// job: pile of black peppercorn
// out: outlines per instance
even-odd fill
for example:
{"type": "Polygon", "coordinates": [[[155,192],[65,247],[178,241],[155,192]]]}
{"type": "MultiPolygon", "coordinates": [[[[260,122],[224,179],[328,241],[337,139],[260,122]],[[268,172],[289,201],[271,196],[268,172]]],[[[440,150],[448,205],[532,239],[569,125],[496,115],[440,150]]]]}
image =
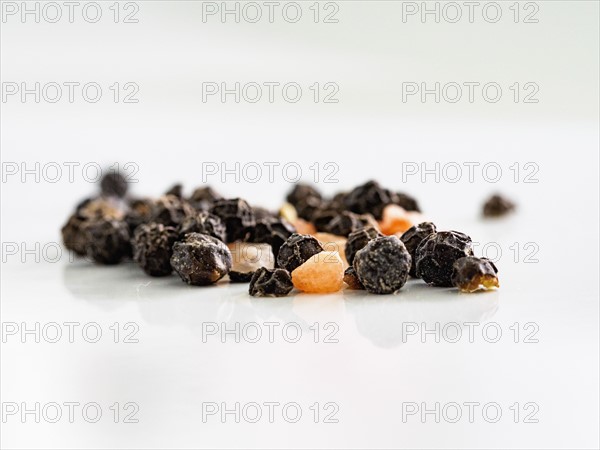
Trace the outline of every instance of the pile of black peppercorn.
{"type": "MultiPolygon", "coordinates": [[[[100,194],[79,203],[61,230],[66,249],[100,264],[117,264],[130,258],[147,274],[154,277],[168,276],[174,271],[188,284],[201,286],[213,284],[231,272],[233,282],[249,282],[249,293],[254,296],[285,296],[293,290],[292,272],[324,249],[315,236],[297,234],[295,226],[298,218],[312,225],[315,231],[345,238],[345,255],[348,265],[342,277],[350,289],[363,289],[376,294],[391,294],[402,288],[409,277],[418,278],[433,286],[456,287],[465,292],[498,287],[496,267],[489,260],[474,257],[471,237],[456,231],[438,231],[432,222],[417,223],[402,234],[384,236],[377,227],[387,205],[398,205],[406,211],[421,212],[417,201],[409,195],[382,188],[376,181],[370,181],[347,192],[339,193],[329,199],[325,198],[312,186],[297,184],[287,196],[288,206],[278,213],[251,206],[241,198],[225,199],[208,186],[202,186],[185,198],[181,184],[175,185],[159,198],[140,198],[129,195],[127,180],[120,173],[110,173],[100,181],[100,194]],[[227,244],[242,242],[270,245],[275,259],[274,268],[260,267],[240,278],[233,269],[232,254],[227,244]]],[[[494,197],[493,203],[487,205],[486,215],[498,215],[514,207],[494,197]]]]}

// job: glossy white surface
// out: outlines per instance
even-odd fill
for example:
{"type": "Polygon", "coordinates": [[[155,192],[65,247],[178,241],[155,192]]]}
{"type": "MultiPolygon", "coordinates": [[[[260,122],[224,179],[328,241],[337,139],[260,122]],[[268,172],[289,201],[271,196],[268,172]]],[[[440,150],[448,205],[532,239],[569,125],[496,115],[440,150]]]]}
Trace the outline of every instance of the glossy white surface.
{"type": "MultiPolygon", "coordinates": [[[[140,2],[140,22],[132,27],[104,22],[97,24],[2,23],[2,80],[32,81],[93,80],[107,86],[118,80],[138,82],[140,104],[3,102],[1,125],[2,161],[29,165],[134,162],[138,170],[132,190],[137,195],[157,195],[179,180],[189,192],[202,181],[202,162],[233,164],[296,162],[309,181],[315,161],[321,169],[318,188],[329,195],[375,177],[384,185],[413,194],[438,228],[463,230],[479,243],[475,252],[499,259],[501,290],[472,296],[411,281],[396,295],[380,297],[345,291],[327,296],[297,294],[281,299],[251,299],[246,286],[223,283],[211,288],[186,287],[176,276],[153,280],[131,263],[105,268],[63,256],[53,263],[60,228],[76,202],[96,189],[77,169],[73,183],[63,175],[56,183],[15,175],[3,179],[1,196],[2,254],[1,312],[3,327],[0,364],[3,417],[0,445],[9,448],[598,448],[599,311],[598,302],[598,6],[596,2],[540,2],[540,22],[530,27],[513,23],[427,24],[399,22],[399,2],[340,2],[340,22],[332,29],[313,24],[203,24],[198,15],[200,2],[140,2]],[[201,81],[334,82],[340,85],[339,104],[201,103],[201,81]],[[505,86],[532,80],[541,86],[538,104],[491,103],[401,103],[399,81],[496,81],[505,86]],[[414,175],[402,181],[402,163],[465,167],[478,162],[473,183],[465,170],[457,183],[414,175]],[[485,222],[478,217],[482,200],[499,190],[519,203],[517,213],[505,219],[485,222]],[[71,424],[65,402],[99,403],[103,415],[97,423],[85,421],[78,406],[71,424]],[[283,418],[278,406],[271,424],[265,402],[298,403],[303,413],[297,424],[283,418]],[[203,407],[224,402],[229,409],[238,402],[246,417],[203,416],[203,407]],[[502,168],[499,182],[487,182],[480,169],[489,162],[502,168]],[[413,405],[432,409],[439,402],[441,417],[406,415],[413,405]],[[323,183],[324,165],[337,163],[336,183],[323,183]],[[221,343],[222,325],[248,333],[238,343],[230,333],[221,343]],[[493,424],[493,408],[484,419],[481,405],[497,403],[503,415],[493,424]],[[98,327],[103,335],[97,343],[86,342],[81,331],[87,323],[90,339],[98,327]],[[42,336],[38,344],[33,334],[20,335],[24,325],[30,329],[38,322],[42,336]],[[39,424],[32,413],[21,417],[22,402],[30,409],[40,402],[39,424]],[[262,419],[253,424],[252,401],[262,405],[262,419]],[[63,416],[56,424],[51,402],[61,403],[63,416]],[[137,404],[136,423],[123,423],[130,409],[137,404]],[[76,322],[74,342],[69,342],[67,322],[76,322]],[[62,338],[53,344],[54,323],[61,324],[62,338]],[[479,403],[471,424],[467,402],[479,403]],[[298,326],[303,332],[297,343],[290,343],[298,326]],[[317,424],[310,406],[320,403],[317,424]],[[439,338],[419,332],[439,328],[439,338]],[[334,409],[337,423],[323,423],[334,409]],[[461,405],[462,417],[455,424],[456,404],[461,405]],[[511,168],[516,162],[520,170],[516,183],[511,168]],[[123,342],[133,330],[138,342],[123,342]],[[120,404],[117,424],[111,405],[120,404]],[[252,344],[257,326],[263,337],[252,344]],[[524,183],[527,174],[538,182],[524,183]],[[276,331],[270,343],[269,326],[276,331]]],[[[226,196],[241,196],[256,204],[276,209],[291,186],[278,171],[275,179],[256,182],[209,177],[209,182],[226,196]]]]}

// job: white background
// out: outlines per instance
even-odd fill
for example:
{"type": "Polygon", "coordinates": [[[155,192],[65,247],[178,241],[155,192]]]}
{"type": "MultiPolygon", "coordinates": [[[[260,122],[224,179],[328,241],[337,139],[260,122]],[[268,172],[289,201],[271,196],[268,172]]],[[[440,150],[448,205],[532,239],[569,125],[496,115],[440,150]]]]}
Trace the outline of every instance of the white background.
{"type": "Polygon", "coordinates": [[[100,403],[104,416],[96,423],[86,423],[78,409],[73,424],[64,417],[55,424],[29,416],[2,416],[2,448],[336,447],[435,448],[598,448],[598,2],[536,2],[538,23],[523,23],[524,4],[517,24],[510,2],[501,2],[502,19],[490,24],[477,9],[472,24],[465,5],[458,23],[403,15],[403,2],[338,2],[337,23],[314,23],[311,2],[301,3],[302,19],[291,24],[276,12],[273,23],[202,17],[202,2],[147,2],[137,2],[136,23],[113,23],[112,2],[100,2],[103,16],[97,23],[88,23],[77,9],[72,24],[66,16],[57,23],[5,15],[1,24],[1,77],[3,83],[99,83],[104,90],[100,101],[90,104],[79,95],[56,103],[15,95],[1,100],[2,194],[2,323],[97,322],[104,332],[101,341],[91,345],[76,332],[75,342],[36,343],[31,336],[3,336],[1,363],[2,404],[100,403]],[[133,263],[107,268],[54,256],[62,225],[77,202],[97,189],[81,170],[88,162],[103,167],[131,162],[138,170],[131,190],[138,195],[158,195],[175,182],[183,182],[188,194],[207,177],[210,185],[227,196],[241,196],[258,205],[277,209],[290,187],[280,167],[295,162],[309,182],[319,166],[318,188],[328,195],[373,178],[417,197],[427,217],[441,228],[462,230],[491,251],[499,247],[500,291],[470,296],[412,281],[395,296],[378,297],[352,292],[326,296],[298,294],[282,299],[251,299],[244,286],[187,287],[176,276],[150,280],[133,263]],[[217,95],[202,102],[202,83],[293,82],[303,87],[301,100],[290,104],[277,94],[274,102],[221,101],[217,95]],[[292,424],[276,414],[275,423],[201,417],[204,402],[300,403],[304,416],[292,424]],[[245,326],[249,322],[300,323],[304,337],[293,345],[276,333],[274,342],[221,342],[218,336],[203,337],[203,322],[245,326]],[[453,103],[414,96],[402,102],[402,83],[496,82],[504,89],[498,103],[486,102],[481,95],[453,103]],[[458,423],[417,414],[403,421],[402,404],[409,402],[428,405],[471,402],[500,404],[503,416],[496,424],[486,421],[478,408],[471,424],[466,406],[458,423]],[[479,216],[482,200],[499,190],[519,203],[516,215],[496,221],[483,221],[479,216]],[[430,328],[457,322],[464,334],[457,343],[402,334],[408,323],[430,328]],[[202,163],[265,167],[257,182],[205,174],[202,163]],[[309,86],[317,82],[338,84],[337,103],[314,102],[309,86]],[[113,423],[111,404],[139,404],[138,423],[113,423]],[[137,343],[113,343],[112,324],[132,322],[138,326],[137,343]],[[338,423],[314,423],[310,405],[336,402],[338,423]],[[136,83],[138,103],[115,103],[109,85],[136,83]],[[538,103],[515,102],[510,85],[536,83],[538,103]],[[487,342],[481,330],[487,322],[503,331],[498,343],[487,342]],[[440,163],[440,177],[406,174],[406,167],[433,168],[440,163]],[[524,403],[537,404],[536,423],[524,423],[524,403]],[[338,326],[337,343],[324,343],[328,321],[338,326]],[[496,183],[482,169],[488,163],[503,170],[496,183]],[[326,163],[337,165],[333,182],[325,183],[326,163]],[[280,162],[271,181],[264,163],[280,162]],[[479,163],[471,181],[464,163],[479,163]],[[316,344],[310,327],[317,321],[321,332],[316,344]],[[517,402],[521,405],[518,424],[510,408],[517,402]],[[471,343],[466,322],[478,324],[471,343]],[[456,165],[464,167],[460,178],[451,183],[456,165]],[[534,327],[536,343],[523,342],[534,327]],[[66,165],[78,162],[70,181],[66,165]],[[64,169],[54,183],[56,166],[64,169]],[[515,344],[514,323],[521,332],[515,344]]]}

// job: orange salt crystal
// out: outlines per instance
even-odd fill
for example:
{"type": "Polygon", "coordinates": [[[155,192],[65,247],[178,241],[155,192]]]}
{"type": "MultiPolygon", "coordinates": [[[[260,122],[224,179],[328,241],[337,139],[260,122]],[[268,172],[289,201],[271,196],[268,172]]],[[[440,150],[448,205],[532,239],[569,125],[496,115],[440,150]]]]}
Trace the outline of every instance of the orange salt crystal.
{"type": "Polygon", "coordinates": [[[312,223],[306,221],[300,218],[298,218],[293,224],[296,229],[297,234],[313,234],[317,231],[315,227],[312,223]]]}
{"type": "Polygon", "coordinates": [[[379,223],[379,227],[381,232],[386,235],[392,235],[399,232],[404,232],[414,225],[410,215],[400,206],[393,204],[389,204],[384,209],[382,215],[382,219],[379,223]]]}
{"type": "Polygon", "coordinates": [[[325,251],[332,252],[338,252],[344,264],[344,270],[348,265],[345,255],[345,248],[347,239],[345,237],[323,232],[317,232],[312,235],[319,241],[325,251]]]}
{"type": "Polygon", "coordinates": [[[329,252],[325,251],[314,255],[303,264],[295,269],[291,274],[293,283],[296,288],[304,292],[311,293],[328,293],[340,291],[343,286],[343,278],[344,272],[342,260],[337,252],[329,252]]]}

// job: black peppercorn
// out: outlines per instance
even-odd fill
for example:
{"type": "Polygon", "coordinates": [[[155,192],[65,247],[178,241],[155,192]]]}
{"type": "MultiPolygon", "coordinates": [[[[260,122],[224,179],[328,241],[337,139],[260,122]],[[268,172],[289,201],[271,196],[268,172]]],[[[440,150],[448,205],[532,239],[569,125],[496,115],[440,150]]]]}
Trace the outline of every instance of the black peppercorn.
{"type": "Polygon", "coordinates": [[[157,277],[169,275],[172,271],[170,260],[173,251],[172,247],[178,236],[177,230],[173,227],[167,226],[157,223],[152,223],[148,224],[143,224],[137,227],[134,233],[134,238],[132,243],[133,249],[133,258],[148,275],[157,277]]]}
{"type": "Polygon", "coordinates": [[[129,226],[130,232],[133,233],[138,226],[145,223],[149,223],[152,219],[154,205],[154,201],[150,199],[133,199],[129,201],[129,209],[125,217],[125,220],[129,226]]]}
{"type": "Polygon", "coordinates": [[[163,225],[172,226],[177,226],[187,217],[191,215],[195,212],[191,205],[186,201],[174,195],[163,195],[153,203],[152,222],[162,223],[163,225]]]}
{"type": "Polygon", "coordinates": [[[201,286],[212,284],[216,282],[227,274],[230,270],[232,266],[232,256],[226,245],[221,241],[211,236],[198,233],[188,233],[182,241],[175,242],[171,259],[171,266],[178,273],[182,280],[189,284],[201,286]]]}
{"type": "Polygon", "coordinates": [[[208,211],[217,200],[221,200],[222,196],[215,191],[209,186],[200,187],[195,189],[189,199],[190,204],[196,209],[201,210],[208,211]]]}
{"type": "Polygon", "coordinates": [[[402,288],[407,280],[411,264],[411,257],[401,240],[395,236],[389,236],[376,238],[368,242],[366,246],[357,252],[354,259],[353,266],[360,282],[365,288],[369,292],[377,294],[390,294],[395,292],[402,288]]]}
{"type": "Polygon", "coordinates": [[[350,289],[357,290],[364,290],[365,288],[360,281],[353,266],[349,266],[344,273],[343,281],[347,284],[350,289]]]}
{"type": "Polygon", "coordinates": [[[345,256],[348,264],[352,265],[356,254],[359,250],[366,246],[369,241],[378,237],[383,237],[379,230],[372,226],[368,226],[351,233],[348,237],[345,247],[345,256]]]}
{"type": "Polygon", "coordinates": [[[124,176],[118,172],[111,171],[104,176],[101,180],[100,185],[102,195],[112,197],[117,197],[121,198],[125,196],[128,188],[128,183],[124,176]]]}
{"type": "Polygon", "coordinates": [[[417,247],[416,254],[417,259],[416,272],[417,277],[422,278],[425,282],[435,286],[446,287],[452,287],[451,275],[454,262],[461,257],[473,255],[472,245],[472,241],[470,237],[463,233],[452,231],[444,231],[431,234],[422,240],[421,244],[417,247]]]}
{"type": "Polygon", "coordinates": [[[233,242],[237,240],[245,240],[251,228],[255,226],[255,217],[252,209],[246,201],[238,198],[233,199],[217,200],[210,209],[211,213],[221,218],[225,225],[226,229],[226,238],[227,242],[233,242]]]}
{"type": "Polygon", "coordinates": [[[270,245],[275,258],[276,260],[281,247],[290,236],[295,232],[295,228],[286,220],[282,218],[269,217],[257,220],[256,224],[250,233],[249,241],[255,243],[265,243],[270,245]]]}
{"type": "Polygon", "coordinates": [[[412,258],[411,269],[409,273],[411,277],[417,277],[416,270],[416,261],[417,263],[416,251],[423,239],[436,232],[436,228],[434,224],[430,222],[424,222],[417,225],[413,226],[403,234],[400,238],[405,245],[412,258]]]}
{"type": "Polygon", "coordinates": [[[325,228],[324,231],[335,235],[347,237],[351,233],[365,226],[365,220],[357,214],[347,211],[338,214],[332,219],[330,221],[325,228]]]}
{"type": "Polygon", "coordinates": [[[322,208],[323,199],[320,193],[313,187],[306,184],[300,183],[295,185],[291,192],[287,195],[286,200],[295,207],[299,217],[305,220],[311,221],[316,211],[322,208]]]}
{"type": "Polygon", "coordinates": [[[293,290],[293,285],[290,273],[286,270],[280,268],[274,269],[269,269],[262,267],[255,272],[250,282],[249,289],[249,294],[252,296],[256,296],[279,297],[288,295],[293,290]]]}
{"type": "Polygon", "coordinates": [[[507,214],[515,210],[515,204],[511,201],[499,195],[494,195],[485,202],[483,209],[483,215],[486,217],[499,217],[507,214]]]}
{"type": "Polygon", "coordinates": [[[323,248],[317,239],[309,235],[301,235],[297,233],[293,233],[281,247],[278,253],[277,260],[278,266],[285,269],[290,273],[309,259],[316,254],[322,252],[323,248]]]}
{"type": "Polygon", "coordinates": [[[167,190],[164,195],[172,195],[180,199],[184,198],[183,197],[183,188],[182,184],[178,183],[177,183],[167,190]]]}
{"type": "Polygon", "coordinates": [[[206,211],[202,211],[185,217],[179,226],[179,231],[180,239],[184,239],[185,235],[192,232],[206,234],[214,237],[224,242],[226,239],[226,230],[225,226],[219,217],[206,211]]]}
{"type": "Polygon", "coordinates": [[[480,258],[469,256],[460,258],[454,262],[451,279],[453,284],[462,291],[471,293],[480,290],[489,290],[500,287],[497,275],[498,271],[495,265],[489,260],[485,258],[480,258]]]}
{"type": "Polygon", "coordinates": [[[393,203],[401,207],[406,211],[414,211],[419,212],[421,211],[417,202],[414,198],[406,194],[402,193],[391,193],[390,196],[393,203]]]}
{"type": "Polygon", "coordinates": [[[376,181],[370,181],[353,189],[344,199],[347,209],[353,212],[360,214],[371,213],[377,220],[381,220],[382,216],[383,210],[388,204],[392,203],[390,196],[390,191],[383,189],[376,181]]]}
{"type": "Polygon", "coordinates": [[[130,235],[128,225],[123,221],[107,219],[93,219],[85,222],[83,226],[86,252],[87,256],[96,262],[108,265],[120,263],[125,258],[131,255],[130,235]]]}

